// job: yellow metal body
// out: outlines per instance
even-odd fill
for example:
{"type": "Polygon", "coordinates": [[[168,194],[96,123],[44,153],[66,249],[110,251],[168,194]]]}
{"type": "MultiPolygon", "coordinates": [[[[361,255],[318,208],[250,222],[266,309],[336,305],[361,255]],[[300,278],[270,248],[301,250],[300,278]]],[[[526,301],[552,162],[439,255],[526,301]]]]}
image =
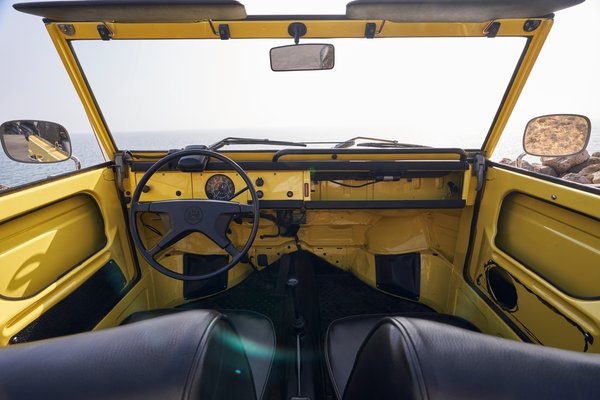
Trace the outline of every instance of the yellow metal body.
{"type": "MultiPolygon", "coordinates": [[[[488,334],[583,351],[582,331],[596,338],[600,333],[600,302],[585,297],[596,295],[598,243],[599,196],[498,168],[489,169],[479,204],[477,200],[476,181],[471,167],[466,171],[381,183],[356,189],[313,179],[311,170],[275,171],[249,171],[250,179],[264,178],[264,200],[340,201],[351,200],[464,200],[465,208],[449,209],[335,210],[308,210],[297,238],[271,237],[278,229],[269,219],[261,220],[258,236],[249,254],[251,261],[263,253],[271,264],[283,255],[301,249],[314,254],[372,286],[376,287],[375,254],[421,253],[421,301],[435,310],[467,318],[488,334]],[[485,269],[490,260],[506,269],[518,282],[519,310],[501,310],[487,286],[485,269]],[[568,247],[543,245],[560,237],[568,247]],[[533,235],[538,246],[524,247],[522,242],[533,235]],[[461,189],[457,192],[449,191],[449,182],[461,189]],[[512,257],[520,253],[520,261],[512,257]]],[[[113,168],[102,166],[21,190],[10,191],[0,196],[0,344],[7,344],[11,338],[87,281],[101,266],[114,259],[133,287],[96,326],[95,330],[117,325],[132,312],[183,304],[182,283],[159,274],[140,259],[138,271],[127,233],[126,213],[120,202],[130,196],[143,174],[131,170],[123,182],[123,193],[119,193],[113,168]]],[[[191,23],[71,23],[73,29],[60,29],[65,22],[45,25],[84,106],[96,136],[108,159],[114,160],[117,149],[70,46],[71,40],[100,40],[97,24],[105,24],[114,40],[143,39],[220,39],[213,27],[228,23],[232,39],[255,38],[289,38],[287,21],[202,21],[191,23]]],[[[307,25],[306,38],[363,38],[367,21],[377,24],[375,38],[430,37],[485,37],[491,23],[396,23],[385,21],[319,20],[293,20],[307,25]]],[[[529,40],[494,122],[481,149],[489,159],[554,21],[543,18],[537,30],[524,31],[525,19],[501,20],[498,36],[524,37],[529,40]]],[[[206,199],[205,183],[212,174],[227,174],[238,189],[243,186],[240,176],[230,171],[219,171],[187,173],[160,170],[148,183],[150,189],[140,200],[206,199]]],[[[223,250],[200,234],[192,234],[161,254],[159,261],[176,272],[182,272],[184,253],[204,255],[225,254],[223,250]]],[[[337,160],[458,160],[458,154],[340,154],[337,160]]],[[[155,244],[170,222],[157,214],[138,216],[142,238],[148,248],[155,244]]],[[[224,152],[234,160],[253,161],[271,160],[273,152],[224,152]]],[[[250,222],[232,223],[230,238],[239,246],[250,235],[250,222]]],[[[229,271],[228,288],[236,286],[252,271],[249,265],[241,263],[229,271]]],[[[330,160],[331,155],[286,155],[281,161],[330,160]]],[[[132,153],[133,161],[159,160],[165,152],[132,153]]],[[[600,352],[597,342],[587,344],[586,350],[600,352]]],[[[250,199],[247,191],[234,200],[244,203],[250,199]]],[[[348,186],[357,182],[341,181],[348,186]]]]}

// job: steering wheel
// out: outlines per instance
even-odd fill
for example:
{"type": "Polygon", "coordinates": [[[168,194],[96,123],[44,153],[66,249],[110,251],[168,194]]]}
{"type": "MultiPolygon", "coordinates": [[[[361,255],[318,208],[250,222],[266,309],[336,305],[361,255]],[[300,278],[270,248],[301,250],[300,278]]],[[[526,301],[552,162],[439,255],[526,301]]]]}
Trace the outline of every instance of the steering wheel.
{"type": "Polygon", "coordinates": [[[140,180],[137,185],[131,200],[129,225],[133,241],[139,252],[150,265],[163,274],[175,279],[187,281],[197,281],[211,278],[232,268],[247,254],[255,239],[259,226],[260,219],[258,197],[252,182],[245,171],[231,159],[219,153],[206,149],[197,148],[175,152],[166,156],[150,167],[140,180]],[[231,166],[244,180],[246,187],[236,192],[232,199],[246,190],[250,191],[252,201],[251,205],[230,201],[191,199],[139,202],[143,189],[154,174],[169,162],[185,156],[196,156],[198,155],[217,159],[231,166]],[[203,234],[227,252],[232,258],[226,265],[210,273],[199,275],[189,275],[175,272],[165,267],[153,258],[161,251],[194,232],[199,232],[203,234]],[[147,250],[141,241],[138,229],[136,215],[140,212],[167,213],[170,217],[170,228],[153,248],[147,250]],[[226,235],[232,219],[236,214],[253,213],[253,223],[250,235],[242,249],[238,250],[226,235]]]}

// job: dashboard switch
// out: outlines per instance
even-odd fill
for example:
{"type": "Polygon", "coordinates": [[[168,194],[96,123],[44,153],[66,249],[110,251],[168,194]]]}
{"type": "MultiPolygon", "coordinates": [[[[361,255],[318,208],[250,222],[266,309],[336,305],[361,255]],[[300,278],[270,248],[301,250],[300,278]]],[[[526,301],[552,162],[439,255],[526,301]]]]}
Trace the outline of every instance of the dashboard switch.
{"type": "Polygon", "coordinates": [[[256,184],[256,186],[261,187],[264,185],[264,180],[260,177],[258,178],[257,178],[255,182],[256,184]]]}

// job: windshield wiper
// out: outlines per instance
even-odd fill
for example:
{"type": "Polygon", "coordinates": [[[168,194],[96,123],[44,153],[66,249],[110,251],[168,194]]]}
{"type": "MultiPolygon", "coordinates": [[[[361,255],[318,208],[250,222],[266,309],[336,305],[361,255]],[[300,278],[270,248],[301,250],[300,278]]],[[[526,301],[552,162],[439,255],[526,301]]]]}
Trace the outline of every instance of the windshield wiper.
{"type": "Polygon", "coordinates": [[[413,144],[401,143],[396,142],[392,143],[378,142],[366,142],[364,143],[360,143],[355,146],[359,147],[363,147],[382,148],[405,148],[418,147],[420,148],[429,147],[427,146],[413,144]]]}
{"type": "Polygon", "coordinates": [[[225,146],[232,145],[255,145],[260,144],[278,146],[290,146],[307,147],[306,143],[299,142],[281,141],[265,139],[245,138],[227,137],[209,146],[209,149],[214,151],[225,146]]]}
{"type": "Polygon", "coordinates": [[[339,143],[334,146],[334,148],[347,148],[355,146],[360,147],[387,148],[421,147],[428,147],[426,146],[412,144],[400,143],[398,141],[394,140],[383,139],[367,137],[355,137],[353,138],[339,143]],[[369,140],[369,142],[357,143],[358,140],[369,140]]]}

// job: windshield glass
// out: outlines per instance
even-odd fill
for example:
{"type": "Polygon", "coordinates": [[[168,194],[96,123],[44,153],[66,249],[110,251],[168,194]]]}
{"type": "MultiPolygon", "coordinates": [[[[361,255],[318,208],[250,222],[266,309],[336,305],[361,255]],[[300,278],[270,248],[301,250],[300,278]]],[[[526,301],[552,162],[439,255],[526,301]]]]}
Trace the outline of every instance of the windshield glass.
{"type": "Polygon", "coordinates": [[[344,141],[356,135],[396,140],[400,142],[439,147],[481,148],[525,44],[525,38],[403,38],[399,39],[373,39],[301,40],[301,43],[332,43],[335,47],[335,65],[333,69],[320,71],[275,72],[271,70],[269,52],[272,47],[289,45],[293,40],[190,40],[78,41],[73,43],[76,54],[118,147],[143,150],[179,148],[189,144],[210,144],[228,136],[295,141],[344,141]]]}

